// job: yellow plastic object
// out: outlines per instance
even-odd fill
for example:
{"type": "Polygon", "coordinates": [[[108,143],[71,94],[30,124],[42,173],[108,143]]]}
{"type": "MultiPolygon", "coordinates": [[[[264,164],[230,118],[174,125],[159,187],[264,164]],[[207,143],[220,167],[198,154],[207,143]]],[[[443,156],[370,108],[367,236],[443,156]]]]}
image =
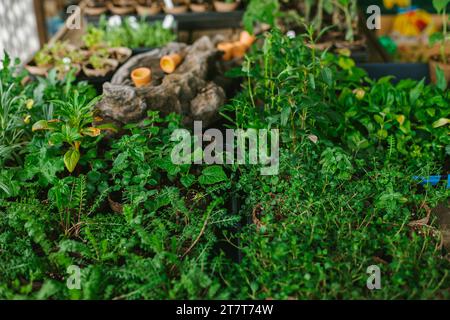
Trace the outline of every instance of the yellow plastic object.
{"type": "Polygon", "coordinates": [[[400,7],[410,7],[411,5],[411,0],[383,0],[384,7],[390,10],[394,8],[395,4],[396,5],[400,7]]]}
{"type": "Polygon", "coordinates": [[[395,19],[393,27],[393,31],[403,36],[419,36],[424,34],[431,35],[436,31],[432,22],[432,16],[424,10],[414,10],[412,11],[397,15],[395,19]]]}

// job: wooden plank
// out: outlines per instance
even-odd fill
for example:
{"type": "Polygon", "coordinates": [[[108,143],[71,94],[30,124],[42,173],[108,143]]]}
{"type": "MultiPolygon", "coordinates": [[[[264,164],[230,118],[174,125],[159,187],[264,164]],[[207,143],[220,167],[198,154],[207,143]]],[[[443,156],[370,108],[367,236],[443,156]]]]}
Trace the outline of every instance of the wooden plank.
{"type": "Polygon", "coordinates": [[[41,0],[34,0],[34,6],[37,24],[38,30],[39,40],[42,47],[47,41],[47,28],[45,14],[43,1],[41,0]]]}

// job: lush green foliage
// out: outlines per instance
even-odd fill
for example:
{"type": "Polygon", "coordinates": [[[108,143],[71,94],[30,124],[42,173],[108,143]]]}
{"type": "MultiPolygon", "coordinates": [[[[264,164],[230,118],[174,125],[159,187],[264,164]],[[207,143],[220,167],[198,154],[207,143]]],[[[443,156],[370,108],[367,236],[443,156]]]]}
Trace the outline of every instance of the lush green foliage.
{"type": "Polygon", "coordinates": [[[434,207],[438,201],[448,198],[449,192],[444,189],[436,190],[429,188],[424,194],[409,178],[412,173],[398,167],[377,167],[365,174],[365,168],[346,159],[328,159],[328,153],[320,155],[321,145],[306,140],[301,145],[302,152],[294,154],[287,150],[282,151],[280,175],[276,177],[261,177],[257,170],[244,171],[238,184],[239,194],[243,194],[241,214],[249,219],[249,223],[230,239],[234,243],[239,244],[244,256],[241,263],[232,266],[238,276],[229,278],[231,288],[235,288],[233,295],[241,298],[264,299],[268,298],[283,299],[369,299],[373,298],[386,299],[449,298],[450,277],[448,273],[450,262],[441,255],[441,235],[435,226],[414,228],[408,225],[413,220],[421,219],[427,215],[426,206],[434,207]],[[366,268],[372,265],[378,265],[382,273],[382,290],[369,291],[366,286],[366,268]],[[328,168],[337,165],[337,172],[328,168]]]}
{"type": "Polygon", "coordinates": [[[272,27],[279,26],[286,28],[303,30],[309,27],[313,29],[316,35],[324,33],[324,26],[326,22],[328,26],[325,31],[332,29],[338,29],[341,34],[341,38],[351,43],[354,42],[357,35],[358,15],[357,1],[347,0],[306,0],[301,2],[290,0],[249,0],[249,2],[243,20],[244,25],[247,30],[252,32],[255,26],[263,23],[272,27]]]}
{"type": "Polygon", "coordinates": [[[243,68],[233,74],[246,77],[246,90],[242,96],[224,109],[224,114],[235,113],[233,120],[239,128],[258,128],[275,127],[285,129],[283,137],[285,142],[298,149],[297,142],[311,134],[317,136],[327,144],[340,143],[350,152],[366,158],[380,153],[384,154],[396,152],[396,161],[405,161],[418,169],[426,162],[437,162],[442,164],[446,153],[445,149],[450,143],[448,132],[450,109],[450,98],[447,91],[443,91],[436,86],[425,86],[424,81],[418,82],[406,80],[394,85],[389,77],[375,81],[368,79],[364,71],[355,67],[354,61],[345,56],[336,57],[331,54],[310,49],[304,44],[304,40],[314,41],[313,33],[293,39],[281,36],[277,30],[265,38],[264,47],[248,58],[243,68]]]}
{"type": "Polygon", "coordinates": [[[135,18],[129,18],[123,19],[121,23],[117,25],[113,25],[109,24],[105,17],[102,16],[98,27],[90,26],[87,33],[84,38],[86,42],[99,43],[105,43],[109,46],[114,47],[145,48],[156,48],[161,47],[177,38],[172,29],[164,29],[161,22],[148,23],[143,17],[140,21],[135,18]]]}
{"type": "Polygon", "coordinates": [[[244,92],[223,110],[224,114],[240,128],[284,128],[280,174],[276,177],[261,177],[256,167],[251,170],[241,168],[237,189],[242,201],[241,215],[248,224],[230,239],[244,254],[242,262],[232,266],[238,276],[230,279],[231,288],[237,288],[232,296],[255,299],[274,298],[286,299],[361,298],[448,298],[450,280],[448,276],[449,260],[443,256],[440,232],[434,219],[429,226],[419,226],[411,221],[425,217],[438,202],[448,200],[450,193],[442,184],[438,189],[428,188],[424,190],[411,180],[413,175],[426,176],[440,171],[449,142],[447,122],[442,120],[449,116],[448,94],[434,86],[427,86],[422,82],[404,81],[394,86],[388,78],[374,82],[366,78],[363,71],[355,68],[352,59],[317,52],[306,47],[301,39],[289,39],[276,31],[266,37],[264,47],[250,56],[242,69],[234,74],[246,78],[244,92]],[[383,290],[372,292],[366,288],[366,267],[379,265],[385,278],[383,290]]]}
{"type": "Polygon", "coordinates": [[[277,128],[281,129],[280,172],[279,176],[261,176],[257,166],[232,166],[174,165],[170,156],[175,143],[170,137],[181,126],[179,116],[171,115],[163,120],[153,111],[142,123],[126,125],[120,135],[100,136],[99,127],[93,126],[95,97],[90,87],[82,83],[75,84],[71,76],[62,82],[53,71],[49,77],[23,87],[21,78],[4,68],[0,73],[3,88],[13,85],[14,95],[2,91],[4,102],[18,96],[11,110],[24,110],[18,116],[28,118],[30,123],[22,121],[17,128],[22,131],[20,152],[4,161],[0,171],[0,297],[37,299],[181,299],[350,298],[449,298],[449,259],[441,243],[441,235],[434,217],[426,224],[416,222],[428,215],[437,204],[450,198],[450,191],[441,187],[420,186],[412,180],[412,175],[427,176],[440,170],[449,148],[448,124],[450,96],[437,86],[426,85],[422,82],[404,81],[394,86],[388,78],[373,82],[347,57],[320,52],[304,44],[316,40],[312,27],[305,36],[292,39],[275,30],[265,36],[263,47],[254,49],[242,68],[232,73],[243,78],[243,91],[223,111],[223,116],[237,128],[277,128]],[[382,291],[368,291],[366,267],[380,265],[382,273],[382,291]],[[72,264],[81,267],[81,290],[69,290],[66,284],[72,264]],[[238,197],[240,206],[233,212],[233,197],[238,197]]]}
{"type": "Polygon", "coordinates": [[[12,201],[1,201],[2,214],[0,223],[1,239],[2,283],[0,287],[0,296],[7,298],[20,297],[39,298],[128,299],[145,298],[149,299],[176,298],[204,298],[227,297],[225,293],[218,292],[221,286],[213,274],[222,261],[217,245],[219,235],[238,221],[225,207],[231,185],[222,167],[179,167],[172,164],[170,156],[174,143],[170,141],[172,132],[180,126],[178,117],[169,117],[165,122],[152,112],[145,124],[127,126],[130,133],[113,142],[108,152],[99,158],[93,148],[80,160],[86,172],[61,178],[55,176],[62,168],[60,160],[49,145],[42,144],[38,138],[29,143],[30,152],[24,170],[19,173],[27,179],[21,183],[21,193],[12,201]],[[82,267],[83,291],[70,291],[62,280],[67,276],[66,268],[72,264],[82,267]],[[31,149],[38,149],[42,159],[35,159],[31,149]],[[42,165],[46,165],[46,171],[30,171],[42,165]],[[17,235],[24,239],[16,242],[17,235]],[[46,163],[33,163],[34,159],[46,163]],[[44,196],[45,203],[39,201],[44,196]]]}
{"type": "MultiPolygon", "coordinates": [[[[25,90],[21,83],[23,76],[17,77],[13,75],[16,71],[17,65],[11,63],[10,59],[7,55],[3,63],[3,67],[0,74],[0,166],[4,166],[8,162],[11,164],[20,163],[20,156],[21,150],[26,139],[25,137],[24,122],[29,120],[25,115],[26,113],[24,91],[25,90]]],[[[5,188],[1,182],[0,188],[5,188]]]]}

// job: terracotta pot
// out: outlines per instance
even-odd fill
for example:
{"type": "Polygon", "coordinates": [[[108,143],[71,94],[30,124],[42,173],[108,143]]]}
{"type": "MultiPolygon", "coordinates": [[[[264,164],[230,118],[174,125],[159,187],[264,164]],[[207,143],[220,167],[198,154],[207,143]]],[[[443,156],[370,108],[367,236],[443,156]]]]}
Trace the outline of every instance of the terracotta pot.
{"type": "Polygon", "coordinates": [[[177,5],[179,6],[175,6],[171,9],[164,7],[164,11],[169,14],[173,14],[175,15],[184,13],[188,11],[188,5],[177,5]]]}
{"type": "Polygon", "coordinates": [[[132,13],[135,11],[135,7],[132,5],[122,5],[124,6],[115,5],[112,3],[108,2],[107,6],[109,10],[113,13],[117,15],[127,15],[132,13]]]}
{"type": "Polygon", "coordinates": [[[45,76],[49,73],[47,72],[53,67],[51,66],[38,66],[31,64],[27,64],[26,66],[25,64],[25,69],[31,74],[37,76],[45,76]]]}
{"type": "Polygon", "coordinates": [[[120,64],[121,64],[127,60],[132,56],[132,50],[128,48],[124,47],[114,47],[116,48],[112,48],[108,49],[111,59],[117,60],[120,64]]]}
{"type": "MultiPolygon", "coordinates": [[[[450,81],[450,63],[446,64],[440,61],[441,55],[441,49],[440,45],[436,45],[427,51],[427,57],[429,61],[429,69],[431,81],[436,84],[437,80],[436,67],[439,66],[441,70],[443,70],[446,79],[448,84],[450,81]]],[[[446,46],[444,49],[444,52],[450,62],[450,46],[446,46]]]]}
{"type": "Polygon", "coordinates": [[[228,42],[222,42],[217,45],[217,48],[218,50],[223,52],[223,59],[224,61],[228,61],[232,59],[233,57],[233,49],[234,45],[232,43],[228,42]]]}
{"type": "Polygon", "coordinates": [[[161,58],[160,63],[161,68],[165,73],[170,74],[174,72],[183,60],[182,56],[179,54],[170,54],[172,55],[168,55],[161,58]]]}
{"type": "Polygon", "coordinates": [[[124,7],[129,6],[135,6],[135,5],[137,1],[135,0],[113,0],[109,2],[111,2],[116,6],[120,6],[124,7]]]}
{"type": "Polygon", "coordinates": [[[222,1],[214,1],[214,7],[216,11],[221,12],[229,12],[234,11],[239,7],[240,3],[240,1],[236,1],[231,3],[229,3],[222,1]]]}
{"type": "Polygon", "coordinates": [[[193,12],[204,12],[208,11],[208,4],[201,4],[191,3],[190,6],[190,10],[193,12]]]}
{"type": "Polygon", "coordinates": [[[109,72],[113,71],[118,67],[119,63],[117,60],[111,59],[106,59],[105,61],[106,67],[102,69],[94,69],[90,67],[89,63],[85,63],[82,67],[82,69],[85,75],[89,77],[102,77],[106,76],[109,72]]]}
{"type": "Polygon", "coordinates": [[[136,87],[139,88],[150,84],[152,79],[152,73],[151,69],[147,68],[139,68],[132,71],[131,76],[133,82],[136,87]]]}
{"type": "Polygon", "coordinates": [[[159,3],[154,3],[150,6],[136,5],[136,10],[139,15],[144,16],[148,16],[155,15],[161,12],[162,9],[159,3]]]}
{"type": "Polygon", "coordinates": [[[434,60],[430,60],[429,62],[430,76],[431,80],[435,85],[437,82],[437,77],[436,68],[438,67],[442,70],[443,70],[445,78],[448,84],[450,81],[450,64],[445,64],[434,60]]]}
{"type": "Polygon", "coordinates": [[[104,5],[100,6],[86,6],[84,9],[84,13],[87,15],[94,16],[98,16],[103,14],[107,12],[108,10],[109,9],[105,6],[104,5]]]}
{"type": "Polygon", "coordinates": [[[242,42],[237,41],[232,44],[233,45],[232,50],[232,55],[234,59],[241,59],[245,56],[248,47],[241,43],[242,42]]]}
{"type": "Polygon", "coordinates": [[[252,44],[256,41],[256,37],[248,32],[246,31],[242,31],[240,35],[240,42],[248,48],[252,46],[252,44]]]}

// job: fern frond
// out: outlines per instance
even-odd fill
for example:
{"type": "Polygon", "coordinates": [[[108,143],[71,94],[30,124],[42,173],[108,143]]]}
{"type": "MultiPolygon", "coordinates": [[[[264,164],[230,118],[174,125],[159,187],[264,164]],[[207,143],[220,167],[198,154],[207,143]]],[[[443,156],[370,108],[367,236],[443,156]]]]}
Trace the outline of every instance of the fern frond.
{"type": "Polygon", "coordinates": [[[392,159],[391,158],[395,152],[396,144],[396,140],[394,136],[390,135],[388,139],[388,159],[392,159]]]}

